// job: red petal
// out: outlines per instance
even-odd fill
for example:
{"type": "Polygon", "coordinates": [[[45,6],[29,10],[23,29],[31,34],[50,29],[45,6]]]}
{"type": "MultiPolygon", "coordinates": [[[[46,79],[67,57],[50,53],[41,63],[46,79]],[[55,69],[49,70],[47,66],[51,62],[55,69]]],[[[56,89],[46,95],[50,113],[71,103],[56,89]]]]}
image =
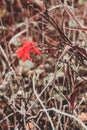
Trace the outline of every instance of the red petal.
{"type": "Polygon", "coordinates": [[[23,45],[23,46],[19,48],[16,52],[18,56],[18,58],[22,58],[22,61],[26,61],[27,59],[30,60],[31,60],[30,56],[28,55],[33,52],[34,53],[39,54],[37,55],[41,55],[41,52],[39,51],[40,50],[34,47],[38,44],[35,42],[30,42],[27,40],[23,40],[21,41],[23,45]]]}
{"type": "Polygon", "coordinates": [[[37,43],[35,42],[31,42],[29,43],[31,47],[36,46],[37,46],[37,43]]]}
{"type": "Polygon", "coordinates": [[[41,55],[41,52],[38,50],[40,49],[34,48],[33,47],[31,51],[39,55],[41,55]]]}
{"type": "Polygon", "coordinates": [[[30,55],[29,57],[30,52],[30,48],[27,48],[22,58],[22,61],[26,61],[27,59],[30,60],[31,60],[30,55]]]}
{"type": "Polygon", "coordinates": [[[22,58],[25,52],[27,47],[25,46],[21,47],[15,52],[18,54],[18,58],[22,58]]]}
{"type": "Polygon", "coordinates": [[[27,60],[31,60],[32,59],[28,56],[30,55],[25,55],[22,59],[23,63],[24,62],[27,60]]]}

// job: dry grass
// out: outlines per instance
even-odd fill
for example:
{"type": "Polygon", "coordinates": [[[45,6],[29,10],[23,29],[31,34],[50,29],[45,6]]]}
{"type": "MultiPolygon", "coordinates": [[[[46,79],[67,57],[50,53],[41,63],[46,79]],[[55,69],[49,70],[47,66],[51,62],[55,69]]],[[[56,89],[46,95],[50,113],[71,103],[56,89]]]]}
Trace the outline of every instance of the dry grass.
{"type": "Polygon", "coordinates": [[[83,130],[87,130],[86,122],[87,120],[85,115],[85,122],[82,117],[80,119],[80,113],[87,113],[87,50],[87,1],[75,0],[70,1],[68,0],[64,0],[64,2],[61,0],[43,0],[45,1],[37,0],[17,0],[12,2],[7,0],[1,0],[0,7],[0,130],[12,130],[10,129],[21,130],[76,130],[74,129],[83,130]],[[32,61],[23,62],[17,58],[16,50],[21,46],[20,41],[24,39],[38,43],[38,47],[42,53],[42,57],[35,55],[31,55],[32,61]]]}

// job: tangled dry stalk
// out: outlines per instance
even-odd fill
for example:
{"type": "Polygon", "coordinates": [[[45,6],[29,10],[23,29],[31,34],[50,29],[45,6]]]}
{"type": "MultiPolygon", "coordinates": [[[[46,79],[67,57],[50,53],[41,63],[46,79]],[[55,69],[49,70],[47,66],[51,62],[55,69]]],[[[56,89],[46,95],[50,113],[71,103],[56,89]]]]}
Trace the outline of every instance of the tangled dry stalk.
{"type": "Polygon", "coordinates": [[[77,0],[35,0],[1,0],[0,3],[0,130],[49,130],[83,130],[87,130],[87,74],[87,0],[77,0]],[[30,54],[32,61],[23,61],[17,58],[16,50],[21,46],[21,40],[25,39],[38,43],[38,48],[41,52],[41,56],[34,54],[30,54]]]}

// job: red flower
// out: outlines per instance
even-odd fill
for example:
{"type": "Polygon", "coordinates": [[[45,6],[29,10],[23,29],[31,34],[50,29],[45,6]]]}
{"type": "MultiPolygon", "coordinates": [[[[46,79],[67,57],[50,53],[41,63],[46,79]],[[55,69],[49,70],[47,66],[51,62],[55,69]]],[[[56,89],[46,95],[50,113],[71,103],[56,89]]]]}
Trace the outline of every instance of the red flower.
{"type": "Polygon", "coordinates": [[[20,42],[24,45],[23,46],[19,48],[16,52],[18,56],[18,58],[22,58],[22,62],[23,60],[24,62],[28,59],[29,60],[31,60],[30,55],[32,53],[36,53],[37,55],[41,55],[41,54],[40,50],[35,47],[37,47],[37,43],[35,42],[31,42],[27,40],[24,40],[20,42]]]}

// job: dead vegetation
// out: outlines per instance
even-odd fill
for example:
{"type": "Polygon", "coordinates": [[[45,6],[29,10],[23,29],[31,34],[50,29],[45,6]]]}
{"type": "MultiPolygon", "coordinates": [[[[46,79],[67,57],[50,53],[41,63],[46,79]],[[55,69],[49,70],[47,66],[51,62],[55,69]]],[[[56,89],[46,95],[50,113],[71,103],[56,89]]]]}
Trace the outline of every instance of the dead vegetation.
{"type": "Polygon", "coordinates": [[[85,0],[36,0],[1,0],[0,3],[0,130],[63,130],[87,130],[87,74],[87,1],[85,0]],[[31,54],[32,61],[28,61],[23,62],[17,58],[16,50],[21,46],[21,41],[25,39],[38,43],[38,48],[41,52],[41,56],[31,54]]]}

